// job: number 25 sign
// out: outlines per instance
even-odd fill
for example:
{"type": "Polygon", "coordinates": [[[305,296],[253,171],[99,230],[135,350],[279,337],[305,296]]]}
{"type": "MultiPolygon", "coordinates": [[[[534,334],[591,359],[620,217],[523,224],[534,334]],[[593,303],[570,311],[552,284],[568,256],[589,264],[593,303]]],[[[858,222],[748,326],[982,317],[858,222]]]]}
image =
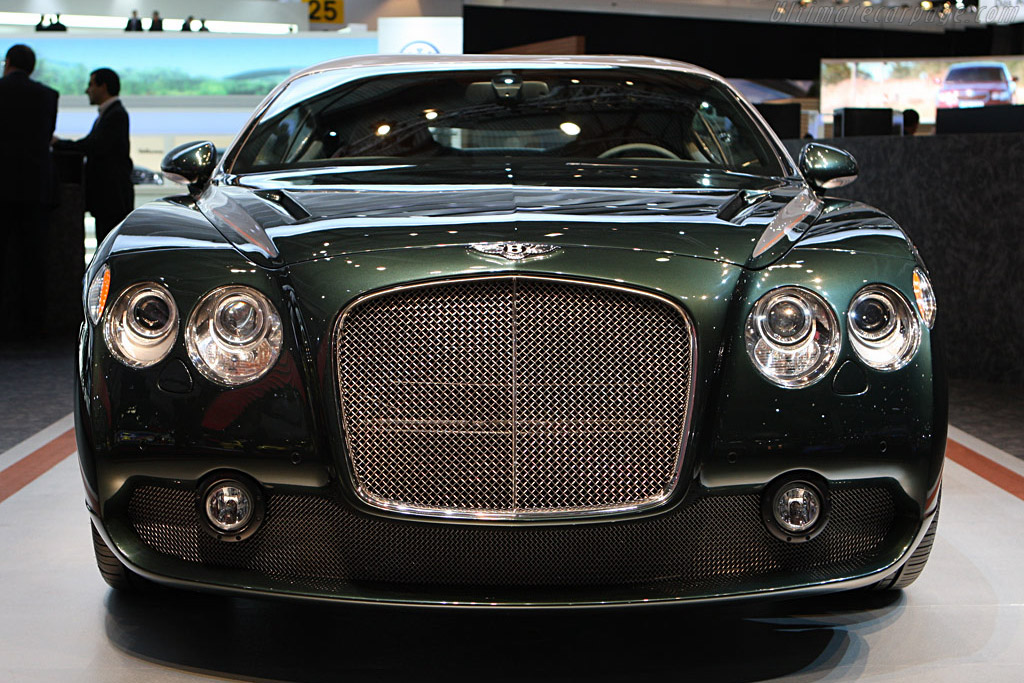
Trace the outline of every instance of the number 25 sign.
{"type": "Polygon", "coordinates": [[[307,0],[308,4],[308,19],[311,24],[344,24],[344,4],[343,0],[307,0]]]}

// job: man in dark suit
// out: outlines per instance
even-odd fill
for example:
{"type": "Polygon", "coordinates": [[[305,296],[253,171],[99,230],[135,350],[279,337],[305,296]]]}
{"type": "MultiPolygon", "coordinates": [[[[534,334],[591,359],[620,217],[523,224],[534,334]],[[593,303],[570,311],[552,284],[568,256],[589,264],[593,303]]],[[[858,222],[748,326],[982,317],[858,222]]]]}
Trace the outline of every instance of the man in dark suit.
{"type": "Polygon", "coordinates": [[[125,29],[125,31],[130,32],[143,31],[142,21],[138,14],[138,10],[132,10],[132,13],[127,22],[125,29]]]}
{"type": "Polygon", "coordinates": [[[46,244],[47,216],[52,200],[53,181],[49,148],[57,116],[58,92],[29,78],[37,62],[34,53],[27,45],[14,45],[8,50],[0,84],[0,211],[4,215],[0,227],[0,266],[4,271],[0,276],[7,315],[0,311],[0,317],[13,325],[29,325],[27,329],[30,333],[43,314],[40,300],[24,294],[25,283],[33,281],[32,270],[38,271],[40,265],[38,255],[46,244]]]}
{"type": "Polygon", "coordinates": [[[70,150],[80,152],[86,156],[84,179],[86,208],[95,219],[97,242],[101,241],[132,210],[134,203],[134,191],[131,178],[133,164],[130,155],[128,114],[119,99],[120,83],[118,75],[112,69],[103,68],[92,71],[86,93],[91,104],[98,105],[99,114],[90,132],[86,137],[76,141],[53,139],[54,150],[70,150]]]}

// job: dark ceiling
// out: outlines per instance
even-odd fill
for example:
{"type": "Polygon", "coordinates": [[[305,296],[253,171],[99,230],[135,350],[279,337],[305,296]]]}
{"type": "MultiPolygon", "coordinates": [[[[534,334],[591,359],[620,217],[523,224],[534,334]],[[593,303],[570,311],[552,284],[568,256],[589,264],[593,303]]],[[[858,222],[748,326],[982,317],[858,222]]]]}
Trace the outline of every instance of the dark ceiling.
{"type": "Polygon", "coordinates": [[[587,54],[627,54],[666,57],[694,63],[732,78],[818,79],[820,58],[847,58],[975,56],[1021,52],[1022,27],[977,28],[941,33],[928,33],[803,26],[598,13],[492,8],[464,6],[465,53],[479,53],[574,35],[585,36],[587,54]]]}

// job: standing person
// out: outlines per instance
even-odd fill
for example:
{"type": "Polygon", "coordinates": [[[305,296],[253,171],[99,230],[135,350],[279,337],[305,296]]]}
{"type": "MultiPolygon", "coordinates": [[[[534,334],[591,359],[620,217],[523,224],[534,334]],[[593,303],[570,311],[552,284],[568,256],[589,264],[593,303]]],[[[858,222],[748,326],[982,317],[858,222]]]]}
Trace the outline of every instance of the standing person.
{"type": "Polygon", "coordinates": [[[904,131],[904,135],[911,136],[916,134],[919,127],[919,113],[913,109],[907,109],[903,111],[904,131]]]}
{"type": "Polygon", "coordinates": [[[189,15],[184,21],[181,27],[181,32],[191,32],[192,30],[191,25],[194,19],[194,15],[189,15]]]}
{"type": "Polygon", "coordinates": [[[130,155],[129,132],[129,116],[119,98],[120,82],[117,73],[107,67],[92,71],[86,91],[90,104],[98,105],[99,113],[90,133],[84,138],[76,141],[53,139],[54,150],[68,150],[80,152],[86,156],[84,179],[86,208],[94,217],[98,244],[132,210],[134,203],[134,191],[131,178],[133,164],[130,155]]]}
{"type": "Polygon", "coordinates": [[[163,26],[162,19],[158,11],[154,10],[152,14],[151,23],[148,31],[163,31],[163,26]]]}
{"type": "Polygon", "coordinates": [[[20,329],[38,335],[42,333],[41,323],[44,312],[35,297],[24,295],[25,283],[38,281],[40,266],[36,259],[46,243],[47,219],[53,189],[49,147],[57,117],[58,92],[29,78],[36,64],[35,53],[27,45],[18,44],[8,50],[0,84],[0,211],[5,218],[0,225],[0,282],[3,286],[0,296],[6,298],[7,315],[0,311],[0,320],[12,330],[20,329]]]}
{"type": "Polygon", "coordinates": [[[138,14],[138,10],[133,10],[128,20],[125,29],[126,32],[130,32],[143,31],[142,21],[138,14]]]}

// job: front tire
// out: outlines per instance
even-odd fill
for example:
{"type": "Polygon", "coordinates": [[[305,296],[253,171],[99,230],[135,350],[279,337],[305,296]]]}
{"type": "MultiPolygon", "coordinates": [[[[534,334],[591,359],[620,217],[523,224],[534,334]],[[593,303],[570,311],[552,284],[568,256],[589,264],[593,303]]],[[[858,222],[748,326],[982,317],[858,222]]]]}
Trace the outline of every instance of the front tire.
{"type": "Polygon", "coordinates": [[[116,556],[107,545],[93,524],[90,524],[92,534],[94,551],[98,568],[103,579],[111,588],[121,591],[137,592],[148,590],[151,585],[147,580],[130,571],[116,556]]]}
{"type": "Polygon", "coordinates": [[[894,575],[883,580],[873,586],[874,590],[900,590],[912,584],[922,572],[928,560],[934,541],[939,515],[939,509],[937,505],[933,519],[925,536],[908,561],[894,575]]]}

